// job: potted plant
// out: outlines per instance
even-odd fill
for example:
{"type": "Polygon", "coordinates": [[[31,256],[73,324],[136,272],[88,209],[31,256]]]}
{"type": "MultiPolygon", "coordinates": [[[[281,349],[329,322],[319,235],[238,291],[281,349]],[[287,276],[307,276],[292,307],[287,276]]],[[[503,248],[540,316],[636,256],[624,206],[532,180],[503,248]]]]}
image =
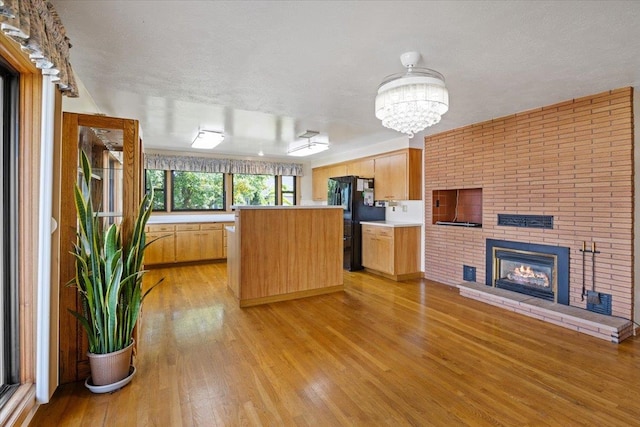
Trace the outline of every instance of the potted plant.
{"type": "MultiPolygon", "coordinates": [[[[124,240],[117,225],[113,223],[104,231],[103,223],[94,210],[91,194],[92,170],[87,156],[82,150],[81,157],[82,181],[76,184],[74,195],[78,221],[77,241],[72,252],[75,257],[76,274],[69,284],[75,286],[80,296],[82,312],[68,310],[76,317],[87,333],[89,346],[88,352],[91,371],[91,383],[95,386],[106,386],[116,384],[133,375],[131,368],[131,359],[133,344],[133,331],[139,316],[143,300],[160,281],[143,293],[142,286],[144,250],[148,244],[145,240],[145,227],[152,210],[152,194],[146,194],[141,203],[130,239],[124,240]]],[[[86,385],[91,388],[88,378],[86,385]]]]}

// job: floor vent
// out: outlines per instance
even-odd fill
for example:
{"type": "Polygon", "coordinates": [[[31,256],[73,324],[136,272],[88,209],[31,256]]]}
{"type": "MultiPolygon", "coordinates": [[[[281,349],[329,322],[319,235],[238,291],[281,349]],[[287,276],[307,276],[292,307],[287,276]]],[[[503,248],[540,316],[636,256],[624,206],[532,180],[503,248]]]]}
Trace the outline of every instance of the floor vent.
{"type": "Polygon", "coordinates": [[[498,218],[497,225],[502,226],[510,226],[532,228],[553,229],[553,216],[547,215],[530,215],[508,214],[498,214],[498,218]]]}
{"type": "Polygon", "coordinates": [[[587,302],[587,310],[597,313],[607,315],[612,315],[612,306],[611,308],[612,300],[612,295],[610,294],[599,293],[600,300],[600,304],[595,304],[587,302]]]}

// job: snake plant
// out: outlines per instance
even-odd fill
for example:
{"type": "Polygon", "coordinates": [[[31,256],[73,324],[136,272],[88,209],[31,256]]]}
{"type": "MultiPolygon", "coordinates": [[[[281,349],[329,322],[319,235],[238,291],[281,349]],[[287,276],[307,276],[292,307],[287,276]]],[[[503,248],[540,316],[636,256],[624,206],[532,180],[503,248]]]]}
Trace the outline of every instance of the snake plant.
{"type": "Polygon", "coordinates": [[[80,295],[82,313],[73,310],[69,310],[78,320],[88,334],[89,352],[97,354],[105,354],[123,349],[132,343],[133,330],[138,319],[142,302],[148,294],[160,281],[143,293],[142,286],[144,249],[151,243],[145,241],[145,227],[152,210],[153,193],[147,193],[141,202],[133,230],[127,244],[123,246],[123,237],[117,224],[112,224],[104,231],[103,223],[94,211],[91,194],[91,179],[92,173],[89,159],[82,150],[81,155],[82,181],[75,186],[74,197],[78,220],[77,240],[72,252],[75,258],[75,277],[68,283],[76,288],[80,295]]]}

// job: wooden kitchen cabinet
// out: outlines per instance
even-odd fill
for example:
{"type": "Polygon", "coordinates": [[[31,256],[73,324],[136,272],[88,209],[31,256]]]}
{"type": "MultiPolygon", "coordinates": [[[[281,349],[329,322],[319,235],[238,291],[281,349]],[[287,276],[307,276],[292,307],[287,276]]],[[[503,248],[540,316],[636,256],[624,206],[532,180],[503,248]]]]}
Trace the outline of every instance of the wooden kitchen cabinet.
{"type": "Polygon", "coordinates": [[[365,159],[361,159],[347,163],[346,168],[346,175],[351,175],[366,178],[373,178],[375,174],[375,166],[373,158],[367,158],[365,159]]]}
{"type": "Polygon", "coordinates": [[[222,224],[223,230],[223,258],[227,258],[228,238],[228,233],[229,233],[226,227],[230,226],[234,226],[234,223],[224,223],[222,224]]]}
{"type": "Polygon", "coordinates": [[[327,201],[328,185],[328,179],[332,177],[347,176],[347,164],[338,164],[336,165],[325,166],[312,169],[312,197],[314,201],[327,201]]]}
{"type": "Polygon", "coordinates": [[[177,224],[175,234],[176,262],[184,262],[206,260],[219,259],[223,257],[222,223],[208,223],[206,224],[177,224]]]}
{"type": "Polygon", "coordinates": [[[219,259],[223,258],[224,249],[223,244],[223,224],[219,223],[212,223],[208,224],[201,224],[200,229],[199,241],[201,246],[201,259],[219,259]]]}
{"type": "Polygon", "coordinates": [[[163,264],[175,262],[175,226],[172,224],[147,225],[146,242],[153,242],[145,249],[144,260],[145,265],[163,264]]]}
{"type": "Polygon", "coordinates": [[[420,226],[394,227],[362,224],[362,265],[369,271],[394,280],[403,280],[420,277],[420,226]]]}
{"type": "Polygon", "coordinates": [[[422,150],[410,148],[375,157],[374,161],[375,173],[374,177],[375,195],[375,200],[418,200],[422,199],[422,173],[421,169],[422,155],[422,150]]]}

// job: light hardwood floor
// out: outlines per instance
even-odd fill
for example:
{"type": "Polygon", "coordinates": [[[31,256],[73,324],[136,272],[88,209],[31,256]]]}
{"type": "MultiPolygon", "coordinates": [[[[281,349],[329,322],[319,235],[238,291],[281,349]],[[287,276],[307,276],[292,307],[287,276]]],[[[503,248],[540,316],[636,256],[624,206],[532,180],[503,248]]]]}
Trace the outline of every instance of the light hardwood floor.
{"type": "Polygon", "coordinates": [[[165,275],[166,281],[146,299],[135,376],[130,385],[112,394],[92,395],[80,382],[60,387],[50,403],[39,408],[31,426],[234,426],[238,425],[301,426],[381,425],[448,426],[464,425],[481,426],[621,426],[640,425],[640,338],[633,337],[617,345],[458,296],[458,289],[424,280],[395,282],[363,272],[345,273],[346,292],[241,309],[226,288],[226,264],[215,264],[154,270],[146,277],[151,281],[165,275]]]}

